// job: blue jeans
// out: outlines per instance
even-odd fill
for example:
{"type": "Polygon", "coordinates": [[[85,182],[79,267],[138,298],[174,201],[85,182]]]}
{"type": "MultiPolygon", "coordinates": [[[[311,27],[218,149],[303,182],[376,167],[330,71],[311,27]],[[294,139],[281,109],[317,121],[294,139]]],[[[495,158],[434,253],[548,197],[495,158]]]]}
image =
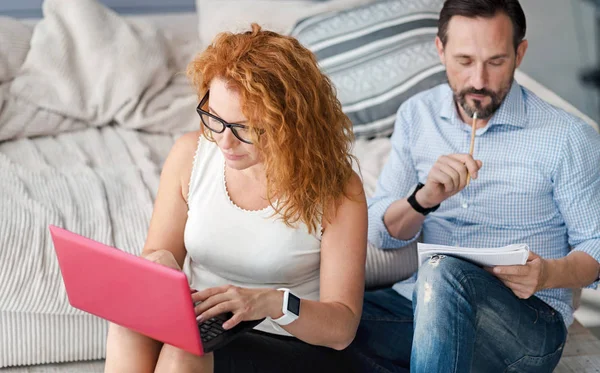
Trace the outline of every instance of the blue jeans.
{"type": "Polygon", "coordinates": [[[420,268],[412,302],[390,289],[379,290],[366,293],[361,322],[355,339],[349,349],[357,358],[364,372],[425,372],[552,372],[560,359],[566,338],[567,330],[560,314],[535,296],[525,300],[518,298],[497,278],[481,268],[468,262],[450,257],[442,256],[424,263],[420,268]]]}

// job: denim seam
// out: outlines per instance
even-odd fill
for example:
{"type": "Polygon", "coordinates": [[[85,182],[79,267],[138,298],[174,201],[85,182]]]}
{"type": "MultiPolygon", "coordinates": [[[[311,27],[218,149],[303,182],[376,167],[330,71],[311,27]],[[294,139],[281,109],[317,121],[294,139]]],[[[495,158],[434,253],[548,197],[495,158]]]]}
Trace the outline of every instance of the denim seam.
{"type": "MultiPolygon", "coordinates": [[[[456,332],[456,339],[455,344],[457,347],[454,358],[454,366],[451,372],[458,372],[458,357],[460,354],[460,350],[462,345],[460,342],[462,338],[460,334],[460,327],[457,334],[456,332]]],[[[466,282],[467,276],[461,273],[460,276],[457,276],[457,280],[462,287],[468,288],[467,290],[474,294],[473,289],[467,281],[466,282]]],[[[458,314],[458,297],[453,297],[455,313],[453,314],[458,314]]],[[[481,277],[474,272],[473,271],[474,277],[481,277]]],[[[476,297],[478,295],[475,293],[476,297]]],[[[425,280],[428,282],[428,279],[425,280]]]]}
{"type": "MultiPolygon", "coordinates": [[[[457,276],[457,280],[461,286],[463,286],[468,292],[474,296],[477,301],[480,295],[477,291],[472,285],[472,280],[480,280],[486,284],[490,282],[488,278],[479,274],[478,272],[474,271],[470,271],[466,273],[462,272],[457,276]],[[469,278],[471,281],[467,281],[469,278]]],[[[455,361],[453,372],[458,372],[458,358],[462,345],[460,342],[462,339],[462,335],[460,335],[460,327],[459,332],[455,335],[457,335],[456,345],[457,347],[454,361],[455,361]]],[[[455,314],[459,313],[458,312],[458,297],[454,297],[455,303],[455,314]]],[[[476,308],[472,310],[474,318],[477,318],[477,310],[476,308]]]]}
{"type": "MultiPolygon", "coordinates": [[[[461,338],[460,332],[460,328],[455,328],[457,329],[455,344],[457,347],[455,351],[454,362],[454,366],[452,372],[457,372],[458,366],[458,360],[460,353],[461,346],[460,342],[461,338]]],[[[457,315],[458,313],[458,297],[453,297],[454,301],[455,311],[454,309],[454,314],[457,315]]],[[[460,279],[458,283],[461,283],[460,279]]]]}
{"type": "Polygon", "coordinates": [[[544,360],[545,361],[553,357],[558,353],[562,353],[562,352],[564,348],[565,342],[562,342],[557,349],[547,354],[542,356],[538,356],[524,355],[520,358],[506,367],[507,368],[503,371],[506,373],[507,372],[525,359],[529,358],[532,359],[544,360]]]}
{"type": "Polygon", "coordinates": [[[473,271],[472,273],[471,271],[466,274],[461,272],[460,277],[456,278],[460,284],[466,288],[473,294],[474,294],[476,298],[480,295],[477,293],[476,288],[472,287],[469,281],[464,281],[468,279],[474,280],[476,279],[490,284],[490,280],[485,276],[483,276],[478,273],[473,271]]]}
{"type": "MultiPolygon", "coordinates": [[[[535,309],[537,310],[539,315],[548,323],[555,323],[559,322],[564,323],[564,321],[561,313],[540,299],[540,301],[544,303],[544,307],[547,307],[547,310],[539,309],[535,309]]],[[[527,306],[531,308],[535,308],[529,304],[527,306]]]]}

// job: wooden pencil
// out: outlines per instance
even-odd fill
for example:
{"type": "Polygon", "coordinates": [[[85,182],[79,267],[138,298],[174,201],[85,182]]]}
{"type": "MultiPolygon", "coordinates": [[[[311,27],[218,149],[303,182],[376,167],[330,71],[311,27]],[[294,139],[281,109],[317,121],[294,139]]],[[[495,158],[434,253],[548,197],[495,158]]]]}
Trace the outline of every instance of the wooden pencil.
{"type": "MultiPolygon", "coordinates": [[[[475,140],[476,129],[477,113],[476,111],[473,115],[472,120],[472,128],[470,146],[469,154],[473,157],[475,140]]],[[[471,177],[470,173],[468,173],[466,186],[468,186],[470,182],[471,177]]]]}

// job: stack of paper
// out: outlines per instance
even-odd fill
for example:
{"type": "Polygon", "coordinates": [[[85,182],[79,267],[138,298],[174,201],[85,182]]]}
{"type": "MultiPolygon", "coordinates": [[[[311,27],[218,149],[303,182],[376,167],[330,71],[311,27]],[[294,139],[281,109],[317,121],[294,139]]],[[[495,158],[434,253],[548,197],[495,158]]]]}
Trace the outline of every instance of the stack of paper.
{"type": "Polygon", "coordinates": [[[524,265],[527,261],[529,254],[529,248],[527,244],[516,244],[498,248],[469,248],[438,245],[418,243],[419,266],[435,255],[445,255],[460,258],[471,262],[481,266],[487,266],[491,267],[501,265],[524,265]]]}

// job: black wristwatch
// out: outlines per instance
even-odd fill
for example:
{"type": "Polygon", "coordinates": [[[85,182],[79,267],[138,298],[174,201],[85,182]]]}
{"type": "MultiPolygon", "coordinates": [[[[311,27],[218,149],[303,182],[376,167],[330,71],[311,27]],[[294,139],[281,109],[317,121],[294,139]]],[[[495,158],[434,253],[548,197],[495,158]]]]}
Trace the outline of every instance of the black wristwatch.
{"type": "Polygon", "coordinates": [[[437,205],[430,208],[425,208],[418,203],[416,199],[416,193],[425,186],[423,185],[425,184],[419,183],[418,184],[413,192],[407,199],[408,203],[412,206],[413,209],[425,216],[432,212],[436,211],[440,206],[440,204],[437,205]]]}

